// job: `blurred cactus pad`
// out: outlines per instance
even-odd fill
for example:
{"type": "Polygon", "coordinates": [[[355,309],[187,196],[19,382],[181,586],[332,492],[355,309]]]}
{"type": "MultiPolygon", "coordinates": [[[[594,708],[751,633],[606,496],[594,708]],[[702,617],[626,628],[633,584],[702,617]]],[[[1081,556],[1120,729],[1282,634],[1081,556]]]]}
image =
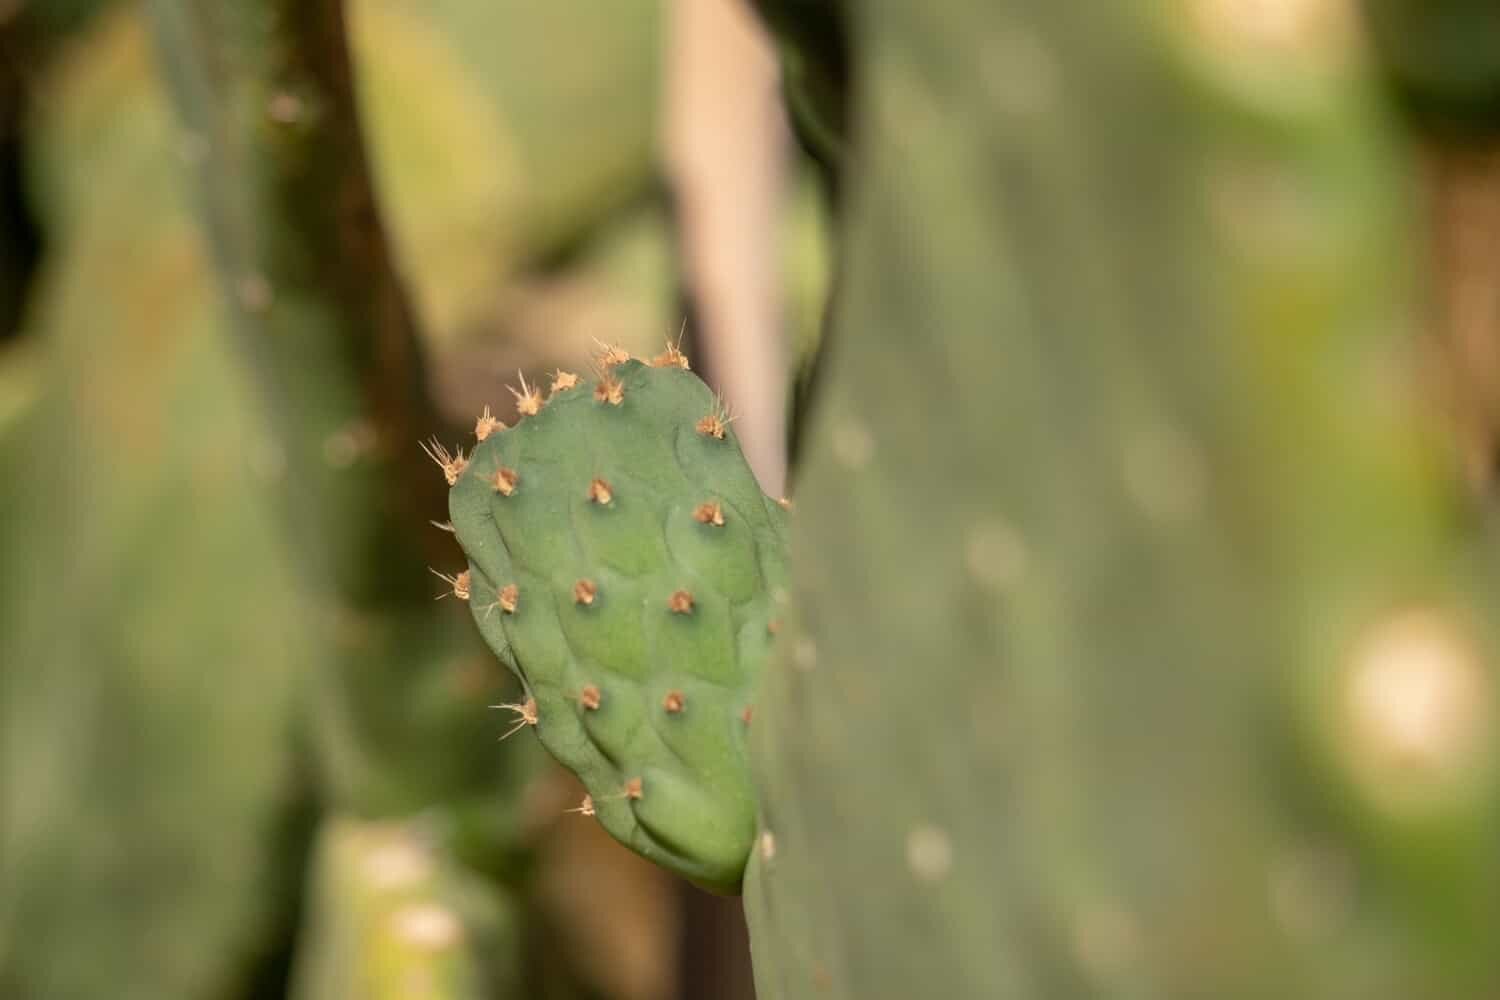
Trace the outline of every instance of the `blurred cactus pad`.
{"type": "Polygon", "coordinates": [[[268,448],[229,344],[217,334],[214,303],[186,223],[138,212],[126,197],[113,212],[136,216],[122,229],[84,221],[56,248],[33,301],[34,321],[48,337],[42,388],[27,412],[0,426],[0,473],[7,485],[0,536],[5,582],[0,587],[0,766],[0,993],[9,996],[201,996],[232,981],[253,959],[267,924],[286,905],[277,830],[296,805],[293,730],[308,657],[296,586],[251,459],[268,448]],[[232,567],[224,586],[205,585],[206,567],[232,567]]]}
{"type": "Polygon", "coordinates": [[[524,383],[517,391],[522,423],[507,430],[485,413],[475,430],[480,440],[471,456],[438,454],[451,482],[451,520],[469,567],[453,581],[492,649],[518,672],[529,700],[512,708],[519,728],[533,726],[546,747],[584,781],[589,796],[580,807],[627,846],[709,888],[736,891],[754,834],[755,814],[746,747],[754,687],[776,628],[772,595],[785,585],[785,510],[761,491],[741,453],[722,404],[688,368],[685,356],[671,345],[650,366],[611,351],[601,357],[597,379],[559,371],[547,392],[524,383]]]}
{"type": "MultiPolygon", "coordinates": [[[[23,138],[26,200],[44,248],[17,340],[0,345],[0,907],[0,996],[230,997],[282,959],[305,896],[316,930],[296,947],[304,983],[315,983],[371,939],[343,931],[375,905],[344,885],[358,817],[329,818],[312,891],[300,884],[319,812],[342,784],[372,812],[423,804],[427,855],[464,903],[450,908],[486,961],[518,951],[517,920],[489,920],[527,873],[532,753],[453,754],[459,730],[421,745],[407,736],[456,703],[483,748],[494,746],[484,705],[504,693],[500,667],[450,622],[418,631],[393,618],[352,623],[315,594],[273,513],[289,468],[246,358],[230,336],[191,190],[205,140],[175,120],[138,2],[29,7],[69,32],[28,86],[23,138]],[[357,630],[369,647],[351,702],[386,724],[360,743],[329,689],[330,648],[357,630]],[[452,799],[453,775],[482,779],[464,800],[452,799]]],[[[437,349],[476,327],[503,354],[512,339],[492,322],[492,301],[556,254],[582,263],[573,271],[635,325],[665,328],[674,279],[653,184],[659,21],[655,4],[408,4],[375,0],[349,5],[356,72],[385,213],[394,220],[396,253],[437,349]]],[[[456,964],[447,996],[503,996],[514,976],[456,964]]],[[[321,454],[335,471],[353,461],[337,439],[321,454]]],[[[547,995],[568,996],[566,976],[547,995]]]]}
{"type": "MultiPolygon", "coordinates": [[[[539,5],[515,2],[357,0],[348,6],[353,68],[384,214],[394,235],[397,262],[410,285],[425,330],[440,342],[483,320],[496,292],[533,261],[574,248],[650,192],[654,183],[661,19],[655,0],[631,0],[599,6],[575,0],[539,5]]],[[[60,63],[42,84],[44,96],[29,145],[31,197],[47,229],[57,229],[98,205],[103,221],[112,217],[103,203],[133,175],[132,202],[163,208],[183,200],[182,176],[151,158],[164,151],[190,163],[202,155],[201,139],[178,129],[161,88],[139,2],[106,3],[62,49],[60,63]]]]}

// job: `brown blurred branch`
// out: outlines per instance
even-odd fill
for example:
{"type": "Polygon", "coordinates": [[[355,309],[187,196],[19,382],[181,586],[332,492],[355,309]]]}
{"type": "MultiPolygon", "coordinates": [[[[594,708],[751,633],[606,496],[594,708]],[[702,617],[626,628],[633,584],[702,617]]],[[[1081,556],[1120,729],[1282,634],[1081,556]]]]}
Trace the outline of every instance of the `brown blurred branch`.
{"type": "Polygon", "coordinates": [[[320,574],[356,605],[425,600],[428,553],[412,541],[415,528],[445,507],[442,481],[415,445],[436,428],[411,309],[393,267],[378,213],[353,93],[343,7],[337,0],[282,0],[258,5],[222,0],[156,0],[150,5],[169,88],[188,130],[182,144],[197,167],[208,241],[240,344],[255,363],[286,451],[285,493],[304,557],[324,554],[320,574]]]}
{"type": "Polygon", "coordinates": [[[1430,145],[1425,152],[1425,178],[1433,256],[1435,327],[1443,399],[1456,426],[1465,471],[1471,483],[1483,493],[1495,489],[1500,455],[1500,142],[1476,146],[1430,145]]]}

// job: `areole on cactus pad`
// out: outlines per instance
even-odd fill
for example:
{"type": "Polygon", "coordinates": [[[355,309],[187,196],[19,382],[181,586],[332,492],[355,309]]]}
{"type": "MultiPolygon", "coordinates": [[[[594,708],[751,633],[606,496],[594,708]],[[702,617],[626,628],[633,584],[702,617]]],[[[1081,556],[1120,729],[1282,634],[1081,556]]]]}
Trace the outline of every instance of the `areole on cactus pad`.
{"type": "Polygon", "coordinates": [[[614,837],[648,858],[716,892],[737,892],[755,832],[755,804],[745,741],[755,685],[777,626],[774,598],[786,581],[785,510],[762,493],[738,446],[724,409],[674,347],[649,365],[606,351],[593,380],[560,371],[546,394],[524,382],[516,393],[522,420],[510,429],[486,412],[476,424],[477,444],[471,457],[435,452],[449,480],[451,523],[470,565],[450,582],[456,595],[467,600],[487,644],[523,680],[529,699],[512,707],[518,728],[533,727],[548,750],[581,778],[589,793],[577,811],[595,816],[614,837]]]}

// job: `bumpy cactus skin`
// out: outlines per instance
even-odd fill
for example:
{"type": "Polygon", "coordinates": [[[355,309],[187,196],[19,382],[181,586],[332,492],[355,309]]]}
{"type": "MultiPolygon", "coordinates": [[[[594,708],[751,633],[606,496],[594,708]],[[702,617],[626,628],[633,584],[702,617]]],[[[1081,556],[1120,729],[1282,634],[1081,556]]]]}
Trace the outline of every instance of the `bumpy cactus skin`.
{"type": "Polygon", "coordinates": [[[479,445],[467,463],[450,463],[452,523],[470,564],[459,585],[487,642],[527,685],[531,700],[514,708],[520,725],[534,724],[545,747],[581,777],[591,795],[580,810],[595,813],[611,835],[651,859],[715,891],[736,892],[755,829],[746,745],[754,683],[776,627],[772,595],[784,582],[784,510],[761,492],[708,388],[669,353],[660,367],[606,360],[600,379],[589,382],[561,374],[543,408],[540,391],[523,385],[522,410],[538,410],[511,430],[481,424],[479,445]]]}

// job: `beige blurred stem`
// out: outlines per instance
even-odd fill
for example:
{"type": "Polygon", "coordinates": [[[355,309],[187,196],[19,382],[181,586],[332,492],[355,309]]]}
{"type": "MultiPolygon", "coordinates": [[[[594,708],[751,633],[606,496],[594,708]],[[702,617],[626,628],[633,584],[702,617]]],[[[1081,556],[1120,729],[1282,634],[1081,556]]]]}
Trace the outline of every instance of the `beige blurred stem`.
{"type": "Polygon", "coordinates": [[[736,414],[735,426],[747,457],[765,492],[779,497],[785,486],[786,382],[778,230],[788,151],[788,130],[781,107],[775,51],[745,4],[731,0],[674,0],[669,9],[665,79],[664,159],[679,204],[679,240],[688,291],[697,308],[697,347],[704,370],[736,414]]]}
{"type": "Polygon", "coordinates": [[[1437,341],[1442,386],[1439,395],[1448,407],[1458,433],[1467,477],[1478,490],[1488,493],[1496,488],[1500,459],[1500,144],[1467,147],[1431,146],[1426,152],[1426,187],[1432,244],[1437,341]]]}

